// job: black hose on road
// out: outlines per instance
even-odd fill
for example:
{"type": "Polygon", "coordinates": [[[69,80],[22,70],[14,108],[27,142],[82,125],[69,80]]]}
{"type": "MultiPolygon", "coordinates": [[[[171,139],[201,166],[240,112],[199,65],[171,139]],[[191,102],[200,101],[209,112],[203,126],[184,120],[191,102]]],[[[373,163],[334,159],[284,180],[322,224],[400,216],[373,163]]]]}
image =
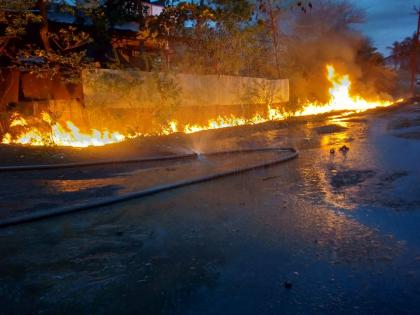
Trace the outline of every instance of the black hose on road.
{"type": "MultiPolygon", "coordinates": [[[[147,189],[130,193],[120,196],[109,197],[94,201],[85,203],[37,211],[35,213],[23,215],[19,217],[2,220],[0,222],[0,228],[20,224],[33,222],[39,220],[75,212],[102,207],[107,206],[126,201],[140,198],[171,190],[178,188],[201,183],[250,171],[275,165],[294,159],[299,156],[297,150],[290,148],[260,148],[256,149],[237,150],[217,152],[203,154],[203,156],[211,156],[259,152],[289,152],[290,154],[275,160],[268,162],[263,162],[256,165],[234,169],[223,172],[191,179],[183,180],[170,184],[160,185],[147,189]]],[[[74,167],[85,167],[110,164],[137,163],[149,161],[165,161],[173,159],[185,159],[198,158],[200,155],[196,153],[180,155],[162,157],[158,157],[135,160],[107,161],[94,162],[90,163],[82,163],[47,165],[15,166],[0,168],[0,172],[47,170],[74,167]]]]}
{"type": "Polygon", "coordinates": [[[157,162],[171,160],[186,159],[190,159],[197,158],[198,154],[196,153],[188,153],[190,154],[177,155],[173,155],[153,157],[149,157],[138,159],[116,160],[93,161],[91,162],[66,163],[62,164],[51,164],[45,165],[41,164],[37,165],[28,165],[8,166],[0,167],[0,172],[8,172],[31,171],[49,170],[69,168],[84,167],[90,167],[106,165],[125,164],[132,164],[146,162],[157,162]]]}

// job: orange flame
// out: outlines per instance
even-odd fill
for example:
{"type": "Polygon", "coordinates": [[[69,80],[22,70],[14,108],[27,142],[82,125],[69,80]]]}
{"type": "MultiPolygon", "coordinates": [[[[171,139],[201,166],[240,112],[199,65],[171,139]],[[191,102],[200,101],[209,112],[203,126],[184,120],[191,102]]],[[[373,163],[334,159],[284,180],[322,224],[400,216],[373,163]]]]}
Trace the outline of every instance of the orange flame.
{"type": "Polygon", "coordinates": [[[332,85],[329,90],[330,98],[329,102],[326,104],[309,103],[304,106],[303,110],[296,113],[300,116],[321,114],[336,111],[345,111],[360,112],[379,107],[387,107],[394,103],[390,101],[383,101],[379,100],[374,102],[367,101],[359,96],[350,96],[351,83],[352,84],[348,75],[341,75],[337,74],[333,65],[327,65],[327,78],[332,85]]]}
{"type": "MultiPolygon", "coordinates": [[[[84,133],[70,121],[66,121],[66,126],[62,126],[59,122],[54,122],[48,113],[44,112],[41,115],[43,122],[47,123],[51,129],[50,132],[43,131],[36,127],[31,127],[27,130],[23,132],[16,137],[12,137],[11,133],[7,133],[3,136],[2,143],[5,144],[20,144],[36,146],[54,145],[63,146],[83,147],[94,146],[101,146],[122,141],[126,139],[125,136],[117,132],[113,132],[105,131],[101,132],[93,128],[90,133],[84,133]]],[[[18,127],[27,127],[28,125],[27,121],[16,113],[14,113],[12,117],[13,119],[10,125],[11,129],[18,127]]]]}
{"type": "Polygon", "coordinates": [[[326,66],[328,81],[332,84],[329,90],[330,100],[327,104],[311,103],[307,102],[303,107],[303,109],[294,113],[285,113],[278,109],[268,105],[267,112],[267,116],[256,115],[250,119],[246,119],[242,117],[233,117],[235,116],[225,117],[219,116],[218,118],[210,120],[207,125],[186,125],[183,131],[186,133],[192,133],[204,130],[238,126],[249,124],[252,125],[262,123],[269,121],[279,121],[291,116],[305,116],[322,114],[337,111],[360,112],[379,107],[386,107],[395,104],[391,101],[383,101],[379,100],[374,102],[367,101],[359,96],[350,96],[351,82],[348,75],[339,75],[332,64],[326,66]]]}
{"type": "MultiPolygon", "coordinates": [[[[302,110],[294,113],[285,113],[279,109],[268,105],[266,115],[257,114],[251,118],[238,117],[234,116],[219,116],[215,119],[211,119],[205,124],[186,124],[180,129],[178,121],[172,120],[168,125],[162,127],[161,131],[156,133],[162,135],[167,135],[181,131],[187,134],[205,130],[247,125],[251,125],[263,123],[269,121],[276,121],[283,120],[289,116],[301,116],[321,114],[336,111],[359,112],[365,111],[373,108],[390,106],[394,103],[390,101],[381,101],[369,102],[359,96],[350,96],[351,82],[348,75],[339,75],[334,69],[333,65],[326,65],[327,77],[332,86],[329,88],[330,99],[327,104],[310,103],[305,104],[302,110]]],[[[1,143],[4,144],[20,144],[38,146],[52,145],[77,147],[100,146],[120,142],[135,136],[130,135],[125,135],[119,132],[100,131],[93,128],[89,133],[83,133],[72,121],[67,121],[64,126],[57,122],[54,122],[48,113],[44,112],[41,114],[42,122],[48,124],[50,131],[46,132],[36,127],[28,126],[28,122],[17,113],[13,114],[9,128],[14,131],[20,128],[25,130],[15,136],[10,133],[6,133],[3,137],[1,143]]],[[[147,134],[137,134],[136,136],[147,136],[147,134]]]]}

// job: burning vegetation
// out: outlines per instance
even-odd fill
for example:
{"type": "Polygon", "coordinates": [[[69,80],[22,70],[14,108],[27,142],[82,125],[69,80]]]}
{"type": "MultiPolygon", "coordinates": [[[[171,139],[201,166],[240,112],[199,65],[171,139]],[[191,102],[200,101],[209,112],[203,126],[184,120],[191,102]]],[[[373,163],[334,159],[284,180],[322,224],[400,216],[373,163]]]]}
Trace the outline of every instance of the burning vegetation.
{"type": "Polygon", "coordinates": [[[37,121],[30,123],[17,113],[13,113],[10,127],[11,133],[6,133],[3,137],[2,144],[18,144],[38,146],[54,145],[63,146],[81,147],[96,146],[100,146],[123,141],[127,137],[118,132],[100,131],[92,129],[90,133],[83,133],[73,122],[67,121],[64,126],[58,122],[54,122],[48,113],[42,111],[40,119],[34,119],[37,121]]]}
{"type": "Polygon", "coordinates": [[[9,127],[10,132],[6,133],[2,139],[2,144],[18,144],[38,146],[51,145],[79,147],[98,146],[114,143],[141,136],[148,136],[153,134],[166,135],[178,132],[191,133],[206,130],[262,123],[269,121],[279,121],[291,116],[301,116],[322,114],[335,111],[360,112],[374,108],[390,106],[394,102],[377,100],[370,102],[357,95],[351,95],[351,81],[348,75],[341,75],[336,72],[333,65],[326,65],[326,72],[327,78],[330,84],[329,93],[330,100],[324,104],[307,102],[301,110],[287,113],[278,108],[268,105],[266,116],[257,114],[250,118],[231,116],[219,116],[213,119],[209,119],[207,124],[195,124],[185,121],[181,122],[172,120],[166,125],[162,125],[160,129],[149,134],[135,133],[127,134],[123,132],[93,129],[88,132],[82,132],[71,120],[64,123],[55,122],[47,112],[42,112],[40,118],[33,118],[29,121],[17,113],[12,114],[9,127]]]}
{"type": "MultiPolygon", "coordinates": [[[[192,133],[204,130],[283,120],[292,116],[316,115],[334,111],[360,111],[392,105],[394,72],[386,67],[383,57],[362,34],[354,30],[353,25],[363,21],[363,14],[347,1],[321,1],[247,0],[169,1],[158,15],[147,13],[144,5],[147,1],[94,0],[76,1],[74,5],[67,1],[39,0],[0,0],[0,68],[50,80],[61,80],[72,89],[81,81],[83,70],[96,68],[117,69],[127,73],[133,69],[154,73],[177,73],[199,75],[236,76],[271,79],[290,79],[290,102],[278,104],[268,101],[254,112],[228,114],[219,112],[206,116],[205,120],[176,114],[178,104],[165,94],[177,94],[176,83],[161,81],[158,88],[165,95],[155,109],[160,118],[155,121],[153,127],[144,127],[149,119],[139,118],[136,124],[127,129],[127,123],[113,124],[98,115],[94,121],[87,124],[55,115],[47,106],[32,116],[16,110],[19,99],[7,102],[9,85],[0,97],[0,140],[2,144],[51,145],[80,147],[100,146],[142,136],[166,135],[178,132],[192,133]],[[124,29],[129,24],[135,28],[124,29]]],[[[23,96],[24,101],[39,101],[23,89],[14,94],[23,96]]],[[[138,85],[142,78],[134,78],[130,84],[138,85]]],[[[46,104],[52,100],[42,99],[46,104]]],[[[104,90],[111,89],[105,85],[104,90]]]]}

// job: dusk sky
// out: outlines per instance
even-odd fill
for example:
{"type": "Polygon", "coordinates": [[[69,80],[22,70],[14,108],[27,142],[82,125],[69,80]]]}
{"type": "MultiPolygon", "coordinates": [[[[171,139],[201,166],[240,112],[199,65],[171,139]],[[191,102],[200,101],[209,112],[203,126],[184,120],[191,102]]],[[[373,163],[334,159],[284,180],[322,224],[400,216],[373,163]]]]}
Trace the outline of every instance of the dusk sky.
{"type": "Polygon", "coordinates": [[[416,17],[413,13],[413,8],[415,5],[420,6],[420,0],[350,0],[350,1],[366,11],[366,22],[359,27],[363,32],[373,40],[375,45],[380,51],[386,55],[389,55],[389,51],[386,47],[391,46],[393,42],[397,40],[399,41],[408,36],[411,36],[416,29],[417,23],[416,17]]]}

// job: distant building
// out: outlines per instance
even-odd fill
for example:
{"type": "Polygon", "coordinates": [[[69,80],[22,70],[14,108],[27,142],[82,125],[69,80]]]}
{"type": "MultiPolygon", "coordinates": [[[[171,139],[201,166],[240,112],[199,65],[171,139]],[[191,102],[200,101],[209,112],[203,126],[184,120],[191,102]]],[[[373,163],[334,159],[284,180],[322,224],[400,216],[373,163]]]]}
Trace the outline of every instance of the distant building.
{"type": "MultiPolygon", "coordinates": [[[[149,70],[151,66],[147,62],[147,57],[144,55],[150,52],[159,52],[161,49],[152,43],[141,40],[138,38],[139,24],[135,22],[128,22],[130,23],[119,24],[114,27],[114,34],[112,42],[113,47],[121,63],[141,68],[144,70],[149,70]]],[[[161,14],[165,7],[164,1],[142,1],[144,8],[145,16],[157,16],[161,14]]]]}
{"type": "Polygon", "coordinates": [[[143,6],[146,8],[147,8],[147,15],[152,16],[160,15],[162,12],[165,6],[165,1],[142,1],[143,6]]]}
{"type": "MultiPolygon", "coordinates": [[[[120,63],[129,65],[135,67],[139,67],[148,71],[149,65],[145,62],[144,53],[157,52],[161,51],[161,47],[156,47],[154,43],[147,42],[143,41],[138,38],[139,27],[139,23],[133,21],[114,25],[111,31],[112,37],[112,44],[114,55],[112,58],[116,58],[120,63]]],[[[50,21],[57,24],[80,24],[77,16],[52,8],[48,15],[50,21]]],[[[142,1],[145,16],[156,16],[162,13],[165,7],[165,1],[142,1]]],[[[88,17],[83,17],[83,27],[87,28],[91,26],[93,21],[88,17]]],[[[96,56],[92,56],[95,59],[103,56],[96,56]]]]}

